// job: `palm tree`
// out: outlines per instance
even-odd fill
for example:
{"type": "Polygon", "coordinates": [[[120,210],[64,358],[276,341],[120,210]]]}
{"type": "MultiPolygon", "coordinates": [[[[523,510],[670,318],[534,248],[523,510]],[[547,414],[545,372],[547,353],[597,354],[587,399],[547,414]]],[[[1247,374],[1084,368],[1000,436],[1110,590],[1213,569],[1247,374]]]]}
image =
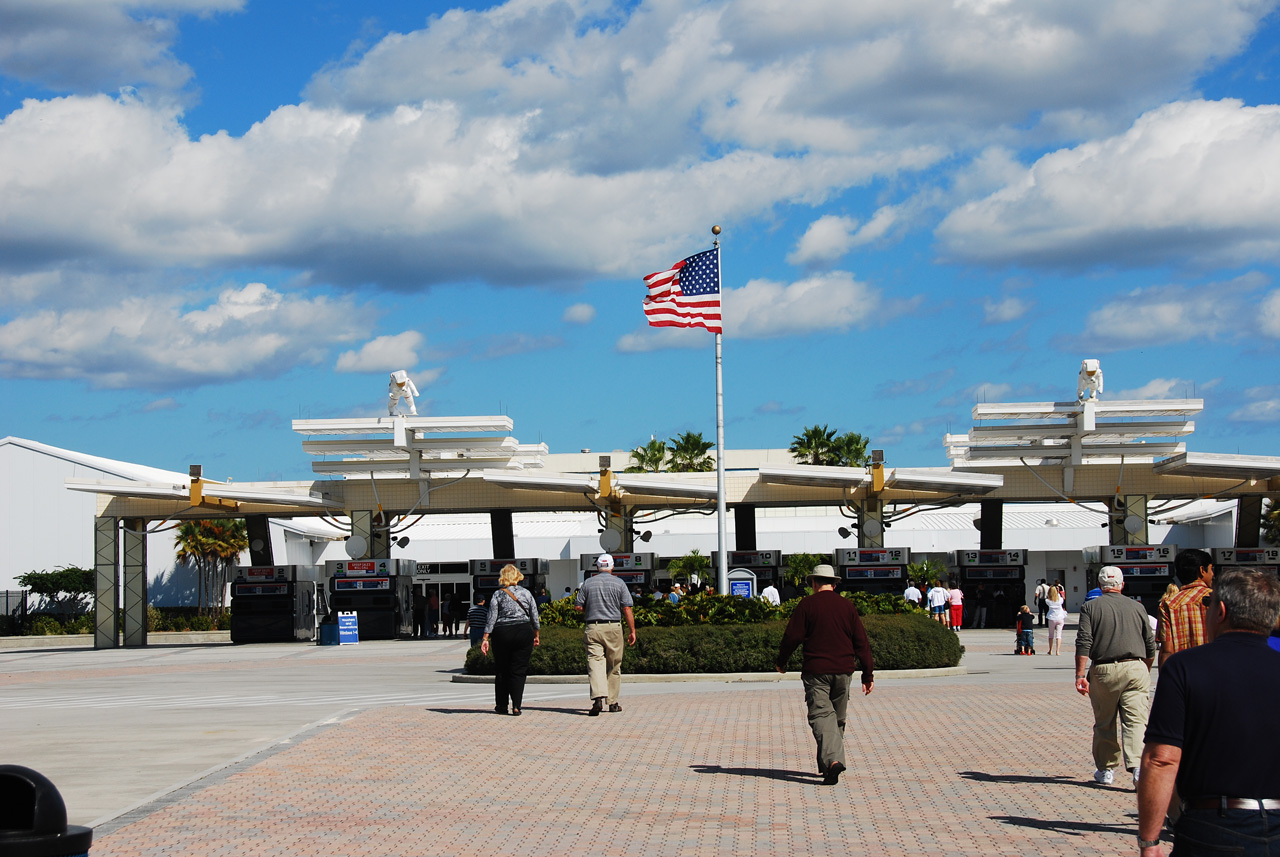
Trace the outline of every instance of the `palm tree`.
{"type": "Polygon", "coordinates": [[[674,472],[706,472],[715,469],[715,459],[707,454],[716,444],[703,440],[701,433],[696,433],[687,431],[679,436],[670,440],[667,447],[671,454],[669,469],[674,472]]]}
{"type": "Polygon", "coordinates": [[[837,431],[824,424],[820,426],[816,424],[804,429],[801,434],[794,436],[789,451],[802,463],[818,466],[838,464],[838,459],[835,447],[837,431]]]}
{"type": "Polygon", "coordinates": [[[631,465],[626,468],[625,472],[632,473],[642,473],[646,472],[655,473],[662,471],[666,463],[668,452],[666,444],[662,441],[651,438],[649,442],[632,450],[630,455],[631,465]]]}
{"type": "Polygon", "coordinates": [[[837,459],[837,464],[845,467],[865,466],[869,461],[867,450],[869,442],[868,438],[856,432],[848,432],[834,439],[833,446],[833,451],[837,459]]]}
{"type": "Polygon", "coordinates": [[[710,567],[710,558],[701,554],[699,550],[694,548],[687,555],[673,559],[669,562],[668,573],[672,580],[682,580],[688,583],[692,577],[697,577],[700,581],[710,567]]]}
{"type": "Polygon", "coordinates": [[[198,582],[198,607],[201,612],[214,607],[220,611],[225,605],[225,591],[228,573],[241,553],[248,548],[247,528],[244,519],[221,519],[182,522],[175,537],[176,558],[179,563],[191,563],[196,567],[198,582]]]}

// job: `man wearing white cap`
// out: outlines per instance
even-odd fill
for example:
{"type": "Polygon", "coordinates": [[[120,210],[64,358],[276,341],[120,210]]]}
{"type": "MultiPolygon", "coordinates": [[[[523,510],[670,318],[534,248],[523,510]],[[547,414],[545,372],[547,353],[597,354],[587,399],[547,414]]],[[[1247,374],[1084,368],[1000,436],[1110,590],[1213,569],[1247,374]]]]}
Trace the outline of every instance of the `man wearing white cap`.
{"type": "Polygon", "coordinates": [[[624,650],[623,634],[620,623],[625,618],[629,632],[626,644],[635,645],[636,639],[632,596],[626,585],[612,575],[614,564],[612,555],[602,554],[595,562],[598,572],[583,583],[575,600],[575,609],[584,611],[586,652],[591,695],[593,703],[588,715],[597,717],[607,704],[609,712],[621,712],[622,708],[618,701],[621,679],[621,666],[624,650]]]}
{"type": "Polygon", "coordinates": [[[1145,608],[1140,603],[1122,596],[1123,574],[1117,566],[1105,566],[1099,571],[1097,580],[1102,596],[1085,603],[1081,608],[1076,647],[1075,685],[1078,692],[1089,697],[1095,718],[1092,747],[1095,764],[1094,781],[1108,786],[1114,782],[1114,769],[1122,764],[1131,772],[1135,785],[1139,780],[1139,766],[1149,711],[1150,669],[1156,654],[1156,645],[1145,608]],[[1123,748],[1117,734],[1117,717],[1123,730],[1123,748]]]}

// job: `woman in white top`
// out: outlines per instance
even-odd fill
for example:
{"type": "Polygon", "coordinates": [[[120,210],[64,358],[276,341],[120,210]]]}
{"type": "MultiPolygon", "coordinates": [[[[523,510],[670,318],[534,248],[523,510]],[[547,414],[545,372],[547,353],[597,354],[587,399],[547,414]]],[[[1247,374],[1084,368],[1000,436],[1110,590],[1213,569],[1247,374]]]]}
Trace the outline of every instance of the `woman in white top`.
{"type": "Polygon", "coordinates": [[[1047,620],[1049,644],[1047,654],[1060,654],[1062,633],[1067,614],[1061,592],[1054,586],[1049,588],[1046,598],[1047,608],[1047,620]]]}

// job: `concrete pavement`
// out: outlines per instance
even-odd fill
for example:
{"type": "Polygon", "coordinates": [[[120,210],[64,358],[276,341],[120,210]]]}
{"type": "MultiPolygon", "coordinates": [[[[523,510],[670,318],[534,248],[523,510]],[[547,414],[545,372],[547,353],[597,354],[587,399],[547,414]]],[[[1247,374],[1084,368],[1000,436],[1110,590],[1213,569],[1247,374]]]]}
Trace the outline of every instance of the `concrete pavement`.
{"type": "Polygon", "coordinates": [[[449,684],[465,648],[457,641],[367,642],[355,647],[217,646],[102,651],[0,651],[0,721],[9,749],[1,761],[26,764],[48,775],[64,793],[72,822],[95,825],[94,855],[210,854],[443,855],[484,853],[694,855],[775,853],[1086,854],[1131,852],[1136,824],[1132,786],[1097,787],[1091,781],[1089,705],[1071,688],[1071,630],[1062,656],[1014,657],[1012,631],[964,631],[969,675],[878,681],[874,693],[850,704],[849,773],[833,788],[818,784],[800,689],[791,682],[625,683],[622,713],[586,718],[586,686],[531,684],[521,718],[495,716],[489,686],[449,684]]]}

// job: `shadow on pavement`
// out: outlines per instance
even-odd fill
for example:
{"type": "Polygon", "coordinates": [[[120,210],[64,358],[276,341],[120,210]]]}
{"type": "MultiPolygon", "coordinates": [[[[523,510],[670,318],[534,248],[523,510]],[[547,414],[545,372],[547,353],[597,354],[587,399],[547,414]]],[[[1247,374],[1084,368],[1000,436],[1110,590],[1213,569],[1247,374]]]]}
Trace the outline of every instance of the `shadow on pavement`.
{"type": "Polygon", "coordinates": [[[1066,776],[995,775],[977,771],[962,771],[958,774],[963,778],[978,782],[1001,783],[1018,783],[1022,784],[1031,783],[1064,784],[1089,788],[1095,788],[1095,784],[1066,776]]]}
{"type": "Polygon", "coordinates": [[[1012,816],[990,816],[989,819],[1008,825],[1031,828],[1078,836],[1086,832],[1105,833],[1134,836],[1137,830],[1136,824],[1128,825],[1104,824],[1084,822],[1040,819],[1012,816]]]}
{"type": "Polygon", "coordinates": [[[707,765],[701,764],[689,766],[695,772],[705,774],[730,774],[742,776],[750,776],[785,781],[812,784],[818,782],[822,779],[818,775],[802,772],[755,768],[747,768],[725,767],[717,765],[707,765]]]}

